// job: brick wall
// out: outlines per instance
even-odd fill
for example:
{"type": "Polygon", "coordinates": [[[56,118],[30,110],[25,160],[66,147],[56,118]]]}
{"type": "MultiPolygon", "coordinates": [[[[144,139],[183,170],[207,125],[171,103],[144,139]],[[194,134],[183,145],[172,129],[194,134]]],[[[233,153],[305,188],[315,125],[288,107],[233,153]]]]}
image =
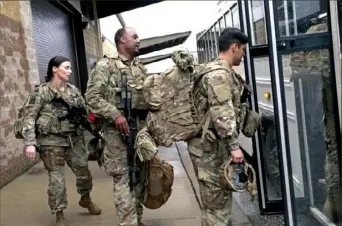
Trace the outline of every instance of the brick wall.
{"type": "Polygon", "coordinates": [[[30,5],[30,1],[1,1],[0,4],[0,100],[1,104],[0,113],[0,188],[8,183],[36,163],[29,160],[23,153],[23,145],[22,140],[18,140],[14,137],[13,130],[13,121],[17,114],[17,108],[21,106],[25,98],[32,89],[35,84],[39,84],[39,76],[37,67],[35,46],[33,38],[32,21],[30,5]]]}
{"type": "Polygon", "coordinates": [[[85,48],[86,49],[87,67],[89,73],[90,71],[90,70],[94,65],[94,64],[97,60],[97,55],[100,54],[98,50],[97,52],[96,45],[96,29],[94,21],[90,21],[86,29],[84,29],[85,48]]]}
{"type": "Polygon", "coordinates": [[[102,43],[103,54],[106,55],[113,55],[117,54],[117,50],[115,44],[106,38],[104,38],[104,41],[102,43]]]}

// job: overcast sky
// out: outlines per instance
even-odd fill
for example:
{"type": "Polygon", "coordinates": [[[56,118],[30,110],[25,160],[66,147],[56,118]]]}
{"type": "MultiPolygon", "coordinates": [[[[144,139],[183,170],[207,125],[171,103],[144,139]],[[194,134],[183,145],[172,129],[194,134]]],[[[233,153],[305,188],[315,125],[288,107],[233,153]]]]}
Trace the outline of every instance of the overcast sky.
{"type": "MultiPolygon", "coordinates": [[[[183,46],[191,51],[196,51],[196,34],[201,31],[208,28],[219,16],[217,12],[217,1],[165,1],[154,4],[144,7],[122,13],[123,18],[127,26],[132,27],[136,29],[141,39],[169,34],[179,32],[191,31],[192,33],[183,46]]],[[[112,41],[116,30],[121,27],[115,15],[100,20],[102,34],[112,41]]],[[[172,60],[168,59],[147,65],[148,72],[161,72],[173,65],[172,60]]],[[[141,56],[143,57],[162,54],[172,52],[173,48],[160,51],[141,56]]]]}

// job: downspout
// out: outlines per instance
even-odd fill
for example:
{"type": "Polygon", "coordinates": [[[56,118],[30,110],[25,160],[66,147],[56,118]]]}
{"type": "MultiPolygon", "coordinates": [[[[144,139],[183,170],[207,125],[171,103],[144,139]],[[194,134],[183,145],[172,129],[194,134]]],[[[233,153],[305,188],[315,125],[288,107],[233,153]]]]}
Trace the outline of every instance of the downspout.
{"type": "Polygon", "coordinates": [[[99,60],[101,59],[103,55],[102,42],[102,37],[101,32],[100,25],[97,12],[97,7],[96,0],[92,0],[93,8],[94,19],[96,30],[96,48],[98,52],[97,53],[97,60],[99,60]]]}

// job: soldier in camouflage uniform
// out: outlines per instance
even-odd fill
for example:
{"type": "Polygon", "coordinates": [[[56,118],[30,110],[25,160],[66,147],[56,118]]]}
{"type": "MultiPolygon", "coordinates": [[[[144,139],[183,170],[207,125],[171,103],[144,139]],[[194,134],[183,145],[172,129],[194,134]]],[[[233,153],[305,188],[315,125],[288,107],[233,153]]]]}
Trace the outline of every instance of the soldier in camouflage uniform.
{"type": "Polygon", "coordinates": [[[188,148],[195,172],[198,178],[200,188],[200,192],[203,206],[201,219],[203,226],[222,226],[231,225],[232,191],[222,187],[220,181],[220,175],[223,169],[221,168],[232,156],[233,162],[238,163],[243,162],[244,158],[243,152],[239,149],[238,137],[240,128],[240,122],[239,118],[241,105],[240,100],[244,85],[242,78],[232,70],[232,66],[238,66],[240,63],[245,51],[245,46],[248,41],[248,37],[238,29],[234,28],[226,28],[219,37],[219,49],[220,53],[218,59],[210,63],[222,66],[222,70],[216,70],[205,75],[194,88],[194,104],[199,113],[199,118],[203,117],[209,111],[211,120],[207,131],[203,131],[204,137],[201,143],[201,138],[197,137],[188,141],[188,148]]]}
{"type": "Polygon", "coordinates": [[[147,71],[139,59],[135,57],[138,53],[139,47],[139,39],[135,29],[125,27],[118,30],[115,35],[115,41],[117,48],[118,56],[109,56],[98,61],[95,68],[91,73],[86,92],[86,101],[90,111],[103,121],[103,130],[105,142],[104,151],[104,165],[107,173],[113,177],[114,185],[114,196],[117,214],[120,222],[120,226],[130,226],[143,225],[141,222],[143,208],[141,204],[140,192],[131,192],[129,184],[129,168],[127,160],[127,146],[123,139],[123,135],[129,135],[129,130],[126,118],[119,107],[120,99],[121,77],[125,72],[127,75],[127,84],[132,91],[132,104],[133,114],[138,124],[138,131],[142,128],[148,112],[148,106],[143,97],[142,92],[142,86],[144,81],[148,76],[147,71]]]}
{"type": "MultiPolygon", "coordinates": [[[[327,196],[328,196],[324,205],[323,212],[332,220],[336,222],[342,221],[341,216],[338,216],[338,211],[341,207],[341,196],[339,164],[335,125],[334,114],[334,106],[331,89],[332,89],[331,82],[331,76],[332,76],[330,68],[331,67],[329,51],[328,49],[322,49],[318,50],[314,50],[294,53],[291,57],[292,79],[298,76],[320,76],[322,80],[322,99],[324,118],[324,134],[326,145],[325,172],[325,179],[327,187],[327,196]]],[[[321,22],[313,21],[314,24],[309,28],[306,34],[329,31],[327,21],[323,19],[321,22]]]]}
{"type": "Polygon", "coordinates": [[[83,136],[78,126],[72,123],[68,119],[60,120],[57,117],[67,112],[67,107],[56,104],[57,98],[62,98],[71,107],[84,107],[85,103],[81,95],[76,87],[68,83],[71,72],[71,67],[70,60],[61,56],[56,56],[50,60],[48,67],[47,82],[39,86],[31,93],[25,107],[25,114],[22,124],[22,134],[26,148],[25,152],[28,157],[34,160],[36,155],[37,147],[39,147],[39,154],[49,175],[48,202],[52,213],[56,215],[56,226],[62,226],[66,225],[63,213],[67,206],[67,200],[64,173],[64,169],[65,161],[72,170],[76,176],[76,181],[77,191],[81,196],[79,203],[82,208],[87,208],[90,213],[96,215],[101,214],[101,209],[92,202],[89,194],[92,189],[92,178],[91,173],[88,168],[87,153],[83,147],[83,136]]]}

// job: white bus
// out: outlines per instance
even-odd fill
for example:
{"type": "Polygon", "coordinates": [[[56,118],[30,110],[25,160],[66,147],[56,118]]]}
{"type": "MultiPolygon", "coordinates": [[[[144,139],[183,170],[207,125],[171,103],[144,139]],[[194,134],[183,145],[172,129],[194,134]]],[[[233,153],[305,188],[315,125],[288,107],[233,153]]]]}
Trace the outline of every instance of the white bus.
{"type": "MultiPolygon", "coordinates": [[[[240,138],[241,146],[253,156],[254,164],[258,172],[258,180],[259,206],[261,214],[283,214],[286,225],[338,225],[342,220],[337,218],[335,213],[327,211],[327,198],[331,185],[331,181],[325,177],[330,174],[325,169],[326,161],[330,161],[326,154],[331,152],[330,141],[326,141],[325,129],[336,130],[332,143],[338,146],[332,149],[336,155],[335,161],[340,164],[336,178],[340,179],[337,186],[341,186],[341,77],[341,31],[342,21],[341,2],[321,0],[295,0],[287,1],[273,0],[269,1],[251,0],[239,0],[234,3],[207,29],[197,35],[198,61],[202,63],[214,60],[218,54],[218,37],[225,27],[238,27],[248,35],[250,40],[243,63],[235,68],[237,72],[243,75],[248,83],[253,87],[253,94],[250,99],[251,107],[258,111],[262,117],[262,125],[254,139],[240,138]],[[326,125],[329,117],[333,117],[330,124],[326,125]],[[324,98],[328,100],[328,108],[325,104],[324,98]],[[329,108],[329,113],[323,110],[329,108]]],[[[342,217],[342,210],[338,208],[339,213],[342,217]]],[[[252,204],[245,201],[244,206],[252,204]]],[[[339,200],[335,201],[342,203],[341,195],[339,200]]]]}

